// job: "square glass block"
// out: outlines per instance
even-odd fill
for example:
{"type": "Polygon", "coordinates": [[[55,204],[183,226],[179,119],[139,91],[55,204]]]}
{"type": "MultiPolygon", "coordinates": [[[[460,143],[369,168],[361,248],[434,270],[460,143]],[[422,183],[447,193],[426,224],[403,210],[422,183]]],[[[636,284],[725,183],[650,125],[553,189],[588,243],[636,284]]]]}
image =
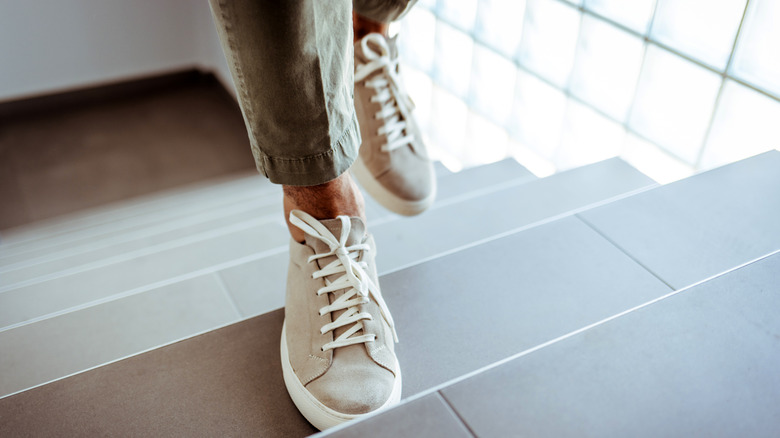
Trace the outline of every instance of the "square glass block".
{"type": "Polygon", "coordinates": [[[430,137],[432,143],[446,155],[457,157],[461,155],[464,145],[469,110],[465,102],[456,96],[434,84],[433,88],[430,118],[431,122],[430,137]]]}
{"type": "Polygon", "coordinates": [[[401,26],[398,36],[398,45],[399,55],[402,63],[412,66],[419,70],[429,73],[433,72],[433,67],[436,27],[436,19],[432,13],[422,8],[412,8],[408,14],[400,22],[401,26]]]}
{"type": "Polygon", "coordinates": [[[564,170],[582,166],[620,155],[625,136],[625,127],[601,115],[591,108],[574,100],[568,99],[561,138],[561,143],[553,162],[558,170],[564,170]]]}
{"type": "Polygon", "coordinates": [[[571,93],[619,121],[624,121],[632,101],[644,54],[644,41],[604,21],[588,16],[584,16],[573,70],[570,81],[570,89],[571,93]]]}
{"type": "Polygon", "coordinates": [[[629,126],[642,136],[658,144],[675,156],[690,164],[695,164],[711,117],[715,101],[721,82],[721,76],[688,61],[654,45],[648,45],[634,103],[629,122],[629,126]]]}
{"type": "Polygon", "coordinates": [[[433,86],[431,78],[423,72],[410,67],[403,66],[400,71],[404,84],[409,96],[414,103],[415,107],[412,113],[423,134],[429,133],[432,98],[432,90],[433,86]]]}
{"type": "Polygon", "coordinates": [[[626,139],[621,158],[643,173],[659,183],[665,184],[679,180],[690,176],[694,173],[693,167],[682,162],[676,159],[665,152],[659,147],[632,134],[627,134],[626,139]]]}
{"type": "Polygon", "coordinates": [[[703,62],[721,71],[725,70],[745,8],[746,0],[659,0],[651,30],[651,37],[664,44],[703,62]]]}
{"type": "Polygon", "coordinates": [[[774,0],[751,0],[748,6],[731,69],[731,74],[770,92],[776,96],[780,96],[780,27],[777,22],[780,15],[780,1],[774,0]]]}
{"type": "Polygon", "coordinates": [[[513,139],[510,139],[508,147],[508,154],[536,176],[540,178],[546,177],[555,173],[555,167],[551,161],[546,159],[538,154],[532,149],[518,141],[513,139]]]}
{"type": "Polygon", "coordinates": [[[713,122],[702,156],[701,168],[706,169],[740,160],[772,149],[780,145],[780,102],[733,81],[726,81],[716,110],[713,122]]]}
{"type": "Polygon", "coordinates": [[[469,101],[471,107],[502,127],[507,121],[512,107],[516,75],[516,68],[514,63],[477,43],[474,48],[469,101]]]}
{"type": "Polygon", "coordinates": [[[527,6],[523,26],[522,40],[517,55],[518,62],[526,68],[538,74],[559,87],[564,88],[567,83],[574,59],[580,23],[580,11],[573,7],[555,0],[527,0],[527,6]]]}
{"type": "Polygon", "coordinates": [[[481,0],[479,4],[475,27],[475,33],[476,39],[512,59],[517,51],[522,33],[522,25],[526,3],[525,0],[481,0]]]}
{"type": "Polygon", "coordinates": [[[566,97],[560,90],[544,82],[523,70],[518,70],[514,96],[514,102],[509,127],[511,135],[523,144],[531,148],[538,154],[548,160],[552,160],[559,143],[560,135],[566,104],[566,97]]]}
{"type": "Polygon", "coordinates": [[[427,9],[434,12],[437,5],[437,1],[435,0],[419,0],[416,7],[421,7],[427,9]]]}
{"type": "Polygon", "coordinates": [[[470,167],[495,162],[507,157],[508,153],[508,135],[505,129],[474,112],[470,111],[468,115],[466,141],[465,146],[460,157],[464,167],[470,167]]]}
{"type": "Polygon", "coordinates": [[[478,0],[438,0],[437,7],[437,17],[443,20],[465,32],[472,32],[475,22],[478,0]]]}
{"type": "Polygon", "coordinates": [[[645,35],[654,10],[656,0],[586,0],[585,5],[586,9],[626,27],[640,34],[645,35]]]}
{"type": "Polygon", "coordinates": [[[472,56],[474,41],[470,36],[456,29],[441,21],[436,22],[436,31],[433,73],[434,81],[462,99],[466,100],[469,90],[469,81],[472,63],[472,56]]]}

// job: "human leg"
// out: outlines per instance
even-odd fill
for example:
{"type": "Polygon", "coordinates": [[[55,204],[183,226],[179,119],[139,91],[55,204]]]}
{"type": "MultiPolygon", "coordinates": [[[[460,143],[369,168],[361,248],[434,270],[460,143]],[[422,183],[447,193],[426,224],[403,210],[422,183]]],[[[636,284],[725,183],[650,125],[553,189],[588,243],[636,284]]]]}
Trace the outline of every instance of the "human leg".
{"type": "Polygon", "coordinates": [[[280,348],[284,381],[296,406],[317,428],[325,428],[395,403],[400,399],[400,370],[393,351],[394,331],[392,321],[379,289],[374,259],[375,243],[365,227],[362,198],[347,170],[355,159],[360,141],[352,100],[353,79],[350,1],[292,1],[212,0],[212,9],[238,95],[258,169],[272,181],[283,185],[285,215],[291,232],[290,253],[284,323],[280,348]]]}
{"type": "Polygon", "coordinates": [[[407,13],[414,1],[355,0],[354,25],[356,40],[354,48],[355,56],[355,105],[360,125],[362,141],[358,160],[353,167],[353,173],[366,190],[385,207],[399,214],[412,215],[421,213],[433,203],[436,191],[436,184],[432,164],[412,112],[414,105],[405,90],[400,75],[396,39],[387,37],[387,23],[407,13]]]}

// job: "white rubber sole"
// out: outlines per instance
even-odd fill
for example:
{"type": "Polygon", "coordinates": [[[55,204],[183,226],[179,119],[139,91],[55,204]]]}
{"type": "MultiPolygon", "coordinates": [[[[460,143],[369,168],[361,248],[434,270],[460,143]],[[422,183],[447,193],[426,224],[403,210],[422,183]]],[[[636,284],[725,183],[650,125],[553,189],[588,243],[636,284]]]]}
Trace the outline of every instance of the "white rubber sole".
{"type": "Polygon", "coordinates": [[[388,190],[378,182],[376,180],[364,164],[359,156],[352,167],[352,171],[355,176],[368,193],[383,206],[389,210],[395,213],[406,216],[413,216],[421,213],[431,206],[435,199],[436,195],[436,184],[435,175],[431,171],[432,185],[433,189],[428,197],[417,201],[410,201],[398,197],[388,190]]]}
{"type": "Polygon", "coordinates": [[[338,412],[324,405],[311,394],[302,384],[293,370],[289,360],[286,338],[286,321],[282,330],[280,346],[283,376],[289,395],[298,409],[310,423],[320,430],[324,430],[354,419],[369,415],[394,405],[400,402],[402,385],[400,372],[395,380],[392,392],[388,400],[378,409],[369,413],[361,414],[347,414],[338,412]]]}

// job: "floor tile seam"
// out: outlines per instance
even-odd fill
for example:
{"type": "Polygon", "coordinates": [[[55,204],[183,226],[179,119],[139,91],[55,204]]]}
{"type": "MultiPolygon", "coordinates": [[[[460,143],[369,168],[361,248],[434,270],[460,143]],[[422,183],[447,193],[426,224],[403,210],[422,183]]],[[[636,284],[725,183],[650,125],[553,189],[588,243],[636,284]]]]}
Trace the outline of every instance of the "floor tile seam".
{"type": "Polygon", "coordinates": [[[478,436],[476,433],[454,406],[441,391],[436,391],[435,393],[437,396],[450,412],[460,423],[469,433],[471,436],[476,438],[478,436]]]}
{"type": "Polygon", "coordinates": [[[230,321],[210,328],[201,330],[195,333],[182,336],[171,341],[162,344],[147,348],[141,351],[128,354],[112,360],[105,362],[59,377],[16,391],[6,394],[0,394],[0,400],[43,386],[81,374],[131,358],[168,346],[199,336],[230,326],[241,321],[230,321]]]}
{"type": "MultiPolygon", "coordinates": [[[[120,299],[126,296],[130,296],[136,293],[140,293],[180,281],[182,281],[193,278],[205,273],[217,272],[221,270],[236,266],[256,260],[282,252],[287,247],[280,247],[275,251],[266,251],[270,253],[259,258],[255,255],[246,257],[237,262],[227,263],[224,264],[230,266],[221,267],[214,269],[215,267],[206,268],[197,275],[187,274],[181,276],[174,281],[165,281],[164,284],[157,284],[152,287],[144,287],[143,290],[131,290],[130,293],[125,293],[115,299],[120,299]]],[[[584,211],[590,208],[594,208],[602,204],[608,203],[618,199],[632,196],[633,194],[649,190],[657,186],[645,187],[610,198],[600,201],[594,205],[585,206],[579,209],[584,211]]],[[[513,234],[545,223],[549,223],[569,216],[577,213],[576,212],[568,212],[561,214],[559,218],[554,217],[535,223],[530,224],[511,231],[507,234],[513,234]]],[[[456,250],[434,256],[426,260],[409,265],[411,266],[438,258],[462,250],[457,248],[456,250]]],[[[380,219],[381,223],[395,221],[394,216],[387,217],[389,218],[380,219]]],[[[112,300],[103,300],[97,301],[94,305],[98,305],[112,300]]],[[[27,325],[28,323],[21,323],[15,326],[10,326],[10,328],[17,328],[19,326],[27,325]]],[[[379,273],[383,275],[395,272],[400,269],[379,273]]],[[[48,319],[43,317],[29,323],[38,322],[38,320],[48,319]]],[[[504,236],[501,236],[487,240],[488,242],[504,236]]],[[[0,328],[1,333],[9,328],[0,328]]],[[[466,245],[466,247],[476,246],[476,243],[471,245],[466,245]]],[[[168,344],[164,344],[157,347],[159,348],[168,344]]],[[[107,361],[106,365],[112,363],[107,361]]],[[[73,311],[82,310],[80,308],[73,311]]],[[[60,315],[54,315],[50,317],[59,316],[60,315]]],[[[87,306],[82,307],[87,309],[87,306]]],[[[187,336],[182,339],[187,339],[187,336]]],[[[63,314],[70,312],[64,312],[63,314]]],[[[136,354],[142,354],[142,352],[136,354]]],[[[278,309],[268,311],[273,311],[278,309]]]]}
{"type": "MultiPolygon", "coordinates": [[[[780,253],[780,249],[708,278],[629,309],[563,335],[554,339],[522,351],[513,355],[447,381],[404,399],[402,403],[407,403],[425,396],[445,389],[453,385],[482,373],[498,367],[515,359],[522,357],[606,323],[690,289],[719,277],[723,276],[780,253]]],[[[44,385],[93,370],[129,358],[136,356],[222,328],[232,325],[240,321],[222,324],[216,327],[183,337],[179,339],[134,353],[76,372],[5,395],[0,395],[0,400],[44,385]]]]}
{"type": "MultiPolygon", "coordinates": [[[[229,262],[207,268],[180,276],[173,281],[168,280],[154,284],[132,290],[128,293],[124,293],[116,299],[120,299],[126,296],[163,286],[195,277],[203,273],[214,272],[243,264],[282,252],[287,247],[280,247],[273,250],[248,256],[229,262]]],[[[637,193],[653,189],[658,185],[649,185],[588,205],[557,216],[563,218],[575,213],[630,196],[637,193]]],[[[16,328],[53,317],[65,314],[70,312],[59,312],[6,327],[0,328],[0,332],[16,328]]],[[[477,242],[451,251],[445,252],[418,262],[411,264],[405,267],[412,266],[459,251],[465,247],[476,246],[477,242]]],[[[557,218],[548,219],[521,227],[503,234],[512,234],[543,223],[551,222],[557,218]]],[[[377,225],[387,222],[391,222],[398,219],[394,215],[376,220],[377,225]]],[[[101,299],[91,305],[98,305],[112,300],[101,299]]],[[[381,273],[381,275],[392,273],[404,268],[403,267],[381,273]]],[[[490,242],[504,236],[498,236],[485,240],[490,242]]],[[[72,311],[75,311],[90,307],[82,305],[72,311]]]]}
{"type": "Polygon", "coordinates": [[[281,222],[281,218],[267,217],[258,219],[251,219],[234,224],[166,242],[141,248],[136,250],[95,261],[25,280],[6,286],[0,287],[0,295],[7,292],[26,287],[106,267],[162,252],[186,246],[192,244],[196,244],[253,228],[281,222]]]}
{"type": "MultiPolygon", "coordinates": [[[[161,213],[159,210],[120,218],[113,221],[85,226],[73,231],[64,231],[53,236],[42,236],[31,241],[17,244],[0,244],[0,250],[7,251],[17,249],[13,253],[0,255],[0,262],[4,258],[15,256],[23,256],[29,252],[38,251],[54,246],[92,238],[99,238],[107,234],[116,234],[137,227],[156,227],[161,223],[166,224],[172,221],[181,220],[193,212],[204,211],[206,207],[198,207],[184,211],[177,209],[170,208],[168,213],[161,213]],[[16,248],[16,247],[39,244],[32,248],[16,248]],[[117,222],[128,221],[128,223],[117,226],[117,222]],[[50,242],[45,239],[55,239],[50,242]],[[43,245],[41,241],[47,241],[43,245]]],[[[225,202],[220,206],[231,206],[242,205],[247,202],[259,199],[271,201],[266,205],[271,205],[277,198],[273,192],[263,196],[249,195],[236,202],[225,202]]],[[[207,207],[211,209],[219,208],[220,205],[207,207]]]]}
{"type": "MultiPolygon", "coordinates": [[[[429,211],[463,202],[492,193],[497,192],[521,185],[530,182],[538,181],[541,179],[534,179],[516,178],[507,182],[494,184],[467,192],[461,195],[454,196],[433,204],[429,211]]],[[[7,266],[0,266],[0,272],[4,272],[7,266]]],[[[31,251],[45,249],[45,247],[32,249],[31,251]]],[[[55,242],[55,244],[62,244],[66,242],[55,242]]],[[[111,231],[112,234],[119,231],[111,231]]],[[[4,291],[0,288],[0,293],[4,291]]],[[[10,254],[18,256],[19,254],[10,254]]],[[[69,239],[71,241],[77,239],[69,239]]]]}
{"type": "MultiPolygon", "coordinates": [[[[495,183],[488,186],[477,189],[434,203],[430,210],[451,205],[488,194],[518,186],[539,181],[543,181],[560,178],[559,175],[567,175],[580,169],[572,169],[571,171],[555,174],[545,178],[536,178],[532,174],[514,178],[509,181],[499,183],[495,183]]],[[[456,178],[458,177],[458,173],[454,173],[446,176],[456,178]]],[[[272,194],[268,193],[269,197],[272,194]]]]}
{"type": "Polygon", "coordinates": [[[79,244],[77,248],[70,248],[30,259],[0,266],[0,273],[9,272],[62,259],[73,256],[83,254],[100,249],[110,248],[112,246],[137,240],[161,235],[185,227],[201,225],[214,220],[226,219],[230,216],[249,212],[253,210],[259,210],[271,206],[272,202],[265,205],[253,205],[247,204],[244,208],[233,211],[227,214],[217,214],[208,216],[203,220],[201,216],[187,220],[179,220],[175,222],[167,222],[124,233],[108,233],[114,237],[96,237],[100,244],[96,246],[96,242],[84,242],[79,244]]]}
{"type": "Polygon", "coordinates": [[[106,303],[174,284],[180,282],[189,280],[243,264],[261,259],[285,252],[288,248],[285,246],[271,249],[253,254],[237,259],[203,268],[158,281],[117,293],[98,299],[36,317],[20,322],[8,325],[0,328],[0,334],[6,331],[15,329],[74,312],[86,309],[106,303]]]}
{"type": "MultiPolygon", "coordinates": [[[[0,294],[23,287],[36,284],[106,266],[157,252],[155,248],[162,247],[161,251],[208,239],[236,231],[241,231],[252,226],[242,227],[245,224],[255,222],[258,218],[242,222],[217,229],[226,231],[220,234],[211,235],[216,230],[200,233],[150,247],[139,249],[140,255],[135,255],[131,252],[120,256],[99,261],[41,276],[11,285],[0,287],[0,294]],[[240,229],[233,230],[234,227],[241,227],[240,229]],[[193,238],[192,242],[186,240],[193,238]],[[177,243],[181,241],[187,241],[183,243],[177,243]]],[[[460,196],[456,196],[435,204],[429,211],[460,203],[483,196],[489,193],[494,193],[523,184],[512,180],[508,187],[503,187],[501,183],[472,191],[460,196]]],[[[376,226],[389,222],[402,219],[399,215],[391,215],[370,222],[369,226],[376,226]]],[[[262,222],[264,223],[274,221],[269,219],[262,222]]],[[[525,181],[532,182],[537,180],[525,181]]]]}
{"type": "MultiPolygon", "coordinates": [[[[539,180],[531,175],[530,179],[528,176],[513,178],[513,180],[523,180],[519,184],[523,182],[529,182],[539,180]]],[[[269,196],[273,194],[272,192],[277,186],[271,186],[269,187],[265,187],[261,196],[269,196]]],[[[257,197],[257,193],[244,194],[238,202],[241,202],[246,199],[253,199],[257,197]]],[[[134,207],[122,206],[119,210],[132,210],[134,207]]],[[[454,174],[443,175],[447,177],[457,177],[458,173],[452,173],[454,174]]],[[[26,242],[12,242],[10,245],[15,246],[26,242]]],[[[39,237],[37,236],[32,240],[39,240],[47,237],[45,236],[39,237]]],[[[187,203],[192,202],[195,200],[188,200],[179,203],[187,203]]],[[[102,214],[111,214],[115,212],[112,210],[102,214]]],[[[192,196],[195,197],[201,195],[198,193],[193,193],[192,196]]],[[[465,198],[467,199],[480,195],[482,193],[465,198]]],[[[164,199],[154,201],[161,203],[165,201],[164,199]]],[[[73,219],[76,220],[89,220],[86,218],[73,219]]],[[[168,196],[176,197],[180,195],[172,194],[168,196]]],[[[142,214],[131,216],[135,217],[148,213],[143,213],[142,214]]],[[[242,179],[247,179],[252,177],[245,177],[242,179]]],[[[48,227],[53,227],[57,225],[51,225],[48,227]]],[[[101,224],[101,225],[105,225],[109,222],[101,224]]],[[[79,230],[85,230],[85,228],[81,228],[79,230]]],[[[453,203],[455,202],[450,202],[446,205],[453,203]]],[[[499,191],[500,189],[494,189],[499,191]]],[[[435,202],[434,206],[436,206],[435,202]]],[[[0,242],[2,242],[1,238],[0,242]]],[[[2,249],[1,245],[0,249],[2,249]]]]}
{"type": "MultiPolygon", "coordinates": [[[[190,193],[179,194],[175,193],[161,193],[157,199],[151,200],[119,200],[112,202],[113,206],[107,205],[95,207],[97,209],[104,209],[104,211],[88,211],[75,212],[58,217],[47,218],[40,222],[51,222],[47,224],[29,224],[20,226],[27,228],[16,232],[11,230],[10,235],[22,233],[26,234],[34,233],[35,237],[9,243],[9,245],[16,245],[52,236],[39,236],[40,231],[33,228],[42,227],[43,231],[53,228],[60,227],[64,224],[87,221],[108,216],[103,224],[109,223],[112,215],[121,214],[120,219],[146,214],[146,212],[141,212],[137,215],[127,216],[123,213],[141,208],[155,209],[155,204],[164,204],[168,207],[176,207],[193,201],[196,199],[187,199],[213,195],[209,192],[211,187],[207,186],[194,190],[190,193]]],[[[241,191],[236,197],[244,198],[258,196],[256,192],[241,191]]],[[[275,186],[260,188],[260,192],[272,191],[275,186]]]]}
{"type": "MultiPolygon", "coordinates": [[[[134,211],[129,207],[117,207],[117,212],[111,212],[115,217],[93,219],[86,217],[72,221],[81,223],[72,226],[68,225],[56,224],[56,217],[52,218],[54,223],[45,227],[53,230],[43,235],[33,230],[24,232],[34,234],[28,238],[2,244],[9,249],[13,249],[17,247],[32,244],[46,239],[61,238],[69,234],[77,234],[84,233],[96,227],[109,227],[121,221],[142,221],[151,216],[158,216],[161,208],[169,210],[174,215],[180,215],[181,207],[185,205],[187,212],[201,210],[203,201],[196,205],[196,199],[173,203],[169,202],[162,206],[155,209],[149,208],[144,211],[134,211]]],[[[264,190],[268,193],[245,193],[240,196],[235,196],[229,199],[222,199],[215,205],[209,205],[208,208],[213,208],[240,203],[260,197],[273,195],[270,190],[264,190]]],[[[3,242],[2,237],[0,235],[0,242],[3,242]]],[[[36,226],[31,223],[30,227],[36,226]]]]}
{"type": "Polygon", "coordinates": [[[654,271],[632,254],[608,236],[593,224],[580,214],[575,215],[575,217],[586,226],[606,241],[612,246],[627,257],[644,270],[650,274],[656,279],[662,283],[671,290],[675,290],[678,289],[668,282],[659,274],[654,271]]]}
{"type": "Polygon", "coordinates": [[[380,275],[385,275],[394,273],[425,263],[454,254],[455,253],[498,240],[534,228],[555,222],[604,205],[621,200],[652,189],[658,187],[656,184],[636,189],[607,198],[603,200],[565,211],[512,229],[477,240],[440,253],[435,254],[412,263],[408,263],[386,271],[380,275]]]}
{"type": "Polygon", "coordinates": [[[523,178],[512,178],[511,180],[494,183],[488,186],[473,190],[457,195],[452,196],[438,203],[433,204],[439,204],[439,207],[445,207],[473,199],[524,185],[528,183],[532,183],[538,181],[542,181],[542,179],[536,179],[527,177],[523,178]]]}
{"type": "Polygon", "coordinates": [[[228,288],[220,271],[215,272],[207,275],[213,276],[218,285],[226,299],[229,303],[232,310],[237,321],[243,320],[243,317],[233,297],[228,288]]]}
{"type": "Polygon", "coordinates": [[[422,391],[402,400],[405,403],[413,401],[433,393],[445,390],[454,385],[517,359],[531,354],[600,326],[644,308],[663,301],[671,297],[678,295],[698,286],[749,266],[776,255],[780,254],[780,248],[732,268],[671,292],[598,321],[587,325],[550,340],[474,370],[422,391]]]}

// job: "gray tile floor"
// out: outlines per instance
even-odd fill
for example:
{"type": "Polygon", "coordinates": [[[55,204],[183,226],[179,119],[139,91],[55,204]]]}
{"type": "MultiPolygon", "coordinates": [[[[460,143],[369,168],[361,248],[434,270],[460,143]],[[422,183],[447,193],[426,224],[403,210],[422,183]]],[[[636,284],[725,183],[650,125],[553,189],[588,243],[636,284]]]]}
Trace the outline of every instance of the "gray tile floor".
{"type": "Polygon", "coordinates": [[[780,306],[780,253],[601,325],[444,389],[443,395],[477,436],[728,436],[775,437],[780,429],[780,320],[776,317],[780,306]]]}
{"type": "MultiPolygon", "coordinates": [[[[478,430],[461,411],[469,403],[449,397],[448,390],[574,342],[581,340],[570,371],[574,377],[578,369],[604,372],[604,378],[646,373],[644,384],[659,376],[641,366],[655,363],[662,369],[670,363],[692,370],[702,369],[694,360],[709,360],[714,370],[738,372],[750,376],[737,360],[724,360],[720,338],[741,340],[739,359],[759,358],[769,365],[776,363],[776,326],[764,320],[778,307],[772,290],[777,283],[777,265],[758,262],[593,328],[600,322],[664,296],[681,287],[655,270],[646,269],[657,254],[630,251],[610,232],[609,221],[596,222],[587,211],[473,246],[382,276],[383,290],[399,327],[399,358],[404,365],[405,397],[433,388],[442,390],[419,402],[420,410],[430,410],[432,419],[456,430],[492,434],[490,427],[504,427],[501,418],[478,430]],[[721,290],[759,290],[767,300],[757,302],[764,314],[733,300],[711,303],[738,314],[770,335],[744,338],[748,324],[724,327],[737,330],[729,336],[708,338],[703,334],[720,332],[710,327],[722,317],[702,302],[687,304],[692,310],[667,313],[638,325],[635,331],[623,329],[603,343],[592,335],[635,315],[640,315],[730,277],[721,290]],[[436,386],[517,354],[521,356],[448,387],[436,386]],[[661,353],[675,348],[691,350],[682,365],[661,353]],[[632,332],[640,341],[635,351],[622,346],[621,333],[632,332]],[[664,336],[654,341],[653,335],[679,324],[681,336],[664,336]],[[701,328],[668,321],[666,316],[701,324],[701,328]],[[607,362],[595,352],[611,352],[618,358],[607,362]],[[586,368],[591,345],[596,365],[586,368]],[[705,354],[696,356],[694,348],[700,340],[705,354]],[[767,265],[766,275],[750,271],[767,265]],[[692,311],[702,318],[687,317],[692,311]]],[[[278,344],[281,311],[275,311],[0,400],[0,412],[10,412],[14,421],[0,427],[0,434],[21,430],[74,430],[88,423],[97,434],[120,430],[137,435],[171,428],[173,413],[186,430],[264,433],[269,436],[301,436],[312,432],[285,395],[279,371],[278,344]],[[143,415],[144,424],[129,423],[128,410],[143,415]],[[101,402],[119,393],[122,405],[101,402]],[[93,412],[99,412],[101,419],[90,421],[93,412]],[[177,401],[166,405],[166,398],[175,396],[177,401]]],[[[775,195],[774,176],[780,168],[771,154],[639,195],[658,208],[645,211],[647,223],[665,222],[672,213],[721,226],[719,217],[711,217],[707,206],[688,200],[689,193],[707,193],[710,186],[746,171],[763,183],[731,184],[714,203],[740,206],[750,226],[777,212],[774,202],[740,204],[741,199],[775,195]],[[660,201],[649,194],[661,191],[660,201]],[[771,164],[756,166],[756,160],[771,164]]],[[[762,246],[751,243],[752,233],[745,233],[747,250],[729,255],[729,269],[780,249],[780,238],[767,231],[762,246]]],[[[723,254],[707,251],[708,245],[692,232],[687,245],[699,245],[697,266],[719,269],[723,254]]],[[[250,284],[236,268],[236,276],[214,275],[215,284],[206,288],[213,294],[250,284]]],[[[502,397],[496,390],[494,415],[514,418],[515,411],[503,407],[523,394],[502,397]]],[[[538,203],[519,203],[549,210],[551,199],[567,199],[567,190],[552,196],[537,196],[538,203]]],[[[554,381],[577,381],[549,372],[550,384],[530,377],[530,383],[552,388],[554,381]]],[[[775,401],[775,381],[765,379],[766,394],[756,400],[775,401]]],[[[584,176],[567,184],[579,186],[599,180],[598,175],[584,176]]],[[[701,269],[685,281],[696,282],[713,275],[701,269]]],[[[449,223],[453,234],[461,231],[460,222],[441,219],[438,226],[449,223]]],[[[240,315],[238,300],[229,300],[228,315],[240,315]]],[[[677,265],[686,263],[685,254],[666,253],[677,265]]],[[[664,412],[649,396],[644,410],[664,412]]],[[[597,382],[583,386],[585,395],[593,395],[597,382]]],[[[754,374],[759,381],[769,368],[757,367],[754,374]]],[[[505,189],[513,190],[542,182],[536,181],[505,189]]],[[[598,413],[597,396],[591,409],[598,413]]],[[[1,337],[20,328],[0,332],[1,337]]],[[[468,201],[479,203],[484,196],[468,201]]],[[[530,412],[537,408],[521,405],[530,412]]]]}

